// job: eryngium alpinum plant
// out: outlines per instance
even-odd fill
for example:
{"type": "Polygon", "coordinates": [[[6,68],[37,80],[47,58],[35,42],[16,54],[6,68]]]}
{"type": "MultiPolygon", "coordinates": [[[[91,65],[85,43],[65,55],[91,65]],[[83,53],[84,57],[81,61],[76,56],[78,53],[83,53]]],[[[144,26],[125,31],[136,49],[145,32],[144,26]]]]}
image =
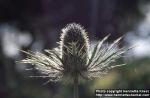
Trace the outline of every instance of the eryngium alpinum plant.
{"type": "Polygon", "coordinates": [[[107,40],[108,36],[107,36],[96,44],[94,47],[89,48],[89,39],[86,32],[83,27],[78,24],[74,23],[71,23],[62,29],[62,34],[60,38],[61,40],[59,43],[59,47],[55,48],[51,50],[45,50],[46,54],[45,54],[38,52],[34,52],[30,51],[26,52],[21,50],[23,52],[27,54],[27,58],[24,59],[19,62],[24,63],[28,63],[34,65],[36,69],[43,73],[45,75],[39,76],[34,76],[37,77],[41,77],[46,78],[44,77],[49,77],[49,81],[58,81],[63,79],[64,78],[69,77],[71,81],[72,80],[73,80],[74,88],[74,98],[78,98],[78,84],[79,78],[88,79],[92,79],[97,77],[101,77],[102,75],[107,73],[109,69],[111,69],[115,67],[125,65],[123,64],[117,65],[111,64],[114,62],[124,54],[130,48],[118,48],[119,41],[121,40],[121,37],[115,40],[112,44],[106,46],[105,47],[103,43],[107,40]]]}

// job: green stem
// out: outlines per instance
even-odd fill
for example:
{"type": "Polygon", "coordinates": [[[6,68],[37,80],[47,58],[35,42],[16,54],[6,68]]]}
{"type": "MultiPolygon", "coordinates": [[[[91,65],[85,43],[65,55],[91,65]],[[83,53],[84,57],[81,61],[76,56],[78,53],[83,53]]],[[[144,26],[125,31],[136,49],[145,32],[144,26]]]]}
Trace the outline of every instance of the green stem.
{"type": "Polygon", "coordinates": [[[75,76],[74,79],[74,98],[78,98],[78,76],[75,76]]]}

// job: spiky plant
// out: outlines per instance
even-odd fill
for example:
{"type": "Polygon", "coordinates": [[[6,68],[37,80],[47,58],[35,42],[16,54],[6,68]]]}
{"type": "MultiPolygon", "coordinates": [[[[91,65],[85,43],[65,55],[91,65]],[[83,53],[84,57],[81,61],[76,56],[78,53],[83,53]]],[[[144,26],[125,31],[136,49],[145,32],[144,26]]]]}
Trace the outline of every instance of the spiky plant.
{"type": "Polygon", "coordinates": [[[119,41],[121,40],[121,37],[116,40],[111,44],[103,47],[103,43],[107,40],[109,36],[107,36],[96,44],[94,47],[89,48],[89,39],[86,32],[83,27],[82,27],[78,24],[74,23],[70,23],[66,27],[62,29],[61,41],[59,43],[59,47],[55,48],[51,50],[45,50],[45,51],[48,55],[39,52],[35,52],[29,51],[28,52],[20,50],[26,54],[27,54],[27,58],[24,59],[19,62],[24,63],[28,63],[34,65],[37,70],[41,71],[41,72],[46,75],[38,76],[34,76],[37,77],[49,77],[49,81],[57,81],[61,80],[66,77],[69,77],[72,81],[73,79],[74,89],[74,98],[78,98],[78,86],[79,78],[90,79],[96,78],[97,77],[101,77],[102,75],[107,73],[109,69],[111,69],[115,67],[125,65],[123,64],[116,65],[112,64],[112,63],[116,61],[116,59],[120,58],[128,49],[123,47],[124,48],[118,48],[119,41]]]}

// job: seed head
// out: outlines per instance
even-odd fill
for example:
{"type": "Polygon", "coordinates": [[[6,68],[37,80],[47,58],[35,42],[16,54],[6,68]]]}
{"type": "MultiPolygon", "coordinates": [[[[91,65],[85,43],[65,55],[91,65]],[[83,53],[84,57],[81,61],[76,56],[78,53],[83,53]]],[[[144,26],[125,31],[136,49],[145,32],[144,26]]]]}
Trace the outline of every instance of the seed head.
{"type": "Polygon", "coordinates": [[[68,75],[71,75],[72,78],[74,75],[79,75],[79,73],[86,70],[86,66],[88,55],[88,50],[89,42],[88,42],[89,40],[85,31],[79,24],[71,23],[73,24],[68,24],[64,29],[63,27],[62,31],[61,39],[60,44],[61,42],[60,47],[62,51],[62,60],[64,61],[63,66],[65,72],[64,73],[68,75]]]}

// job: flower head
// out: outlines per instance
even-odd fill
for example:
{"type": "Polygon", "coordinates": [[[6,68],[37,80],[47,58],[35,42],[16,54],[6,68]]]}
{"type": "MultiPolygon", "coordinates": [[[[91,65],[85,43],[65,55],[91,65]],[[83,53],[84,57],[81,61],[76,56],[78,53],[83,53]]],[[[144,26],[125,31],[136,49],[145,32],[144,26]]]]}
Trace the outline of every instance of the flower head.
{"type": "Polygon", "coordinates": [[[117,48],[118,44],[121,39],[121,37],[116,40],[111,44],[107,46],[103,47],[103,43],[107,40],[109,36],[107,36],[96,44],[94,47],[89,48],[89,40],[86,31],[79,24],[73,23],[72,24],[68,24],[65,28],[62,29],[61,41],[59,43],[60,46],[51,50],[45,50],[45,52],[49,54],[47,55],[42,53],[29,51],[30,52],[22,51],[23,52],[27,54],[27,58],[24,59],[19,62],[24,63],[28,63],[34,65],[37,70],[41,71],[44,75],[38,77],[49,77],[49,81],[57,81],[62,79],[63,77],[68,76],[72,78],[76,76],[81,77],[87,79],[92,79],[97,77],[101,77],[101,75],[106,74],[108,70],[115,67],[124,65],[125,64],[115,65],[111,64],[116,61],[116,59],[120,58],[127,50],[128,52],[128,48],[117,48]]]}

